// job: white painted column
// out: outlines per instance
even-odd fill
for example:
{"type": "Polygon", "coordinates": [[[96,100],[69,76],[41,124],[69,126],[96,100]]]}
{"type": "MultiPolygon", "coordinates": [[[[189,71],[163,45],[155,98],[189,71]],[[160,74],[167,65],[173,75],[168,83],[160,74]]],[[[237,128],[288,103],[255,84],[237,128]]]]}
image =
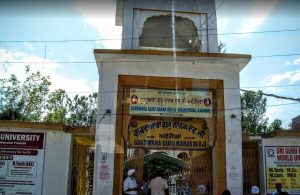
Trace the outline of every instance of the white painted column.
{"type": "Polygon", "coordinates": [[[235,71],[229,72],[229,71],[225,73],[227,78],[232,78],[224,80],[224,97],[225,119],[226,153],[226,167],[227,187],[231,192],[231,194],[243,194],[243,178],[242,155],[242,137],[241,118],[241,114],[239,82],[239,70],[237,65],[235,71]]]}

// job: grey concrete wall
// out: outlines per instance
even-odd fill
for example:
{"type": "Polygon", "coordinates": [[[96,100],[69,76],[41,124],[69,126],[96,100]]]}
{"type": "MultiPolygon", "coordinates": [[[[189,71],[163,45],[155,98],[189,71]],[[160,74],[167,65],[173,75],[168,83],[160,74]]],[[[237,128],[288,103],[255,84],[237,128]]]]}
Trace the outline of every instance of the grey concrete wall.
{"type": "Polygon", "coordinates": [[[63,194],[67,195],[71,193],[71,182],[72,160],[72,135],[59,131],[52,131],[46,133],[46,137],[45,156],[44,165],[43,188],[43,195],[63,194]]]}

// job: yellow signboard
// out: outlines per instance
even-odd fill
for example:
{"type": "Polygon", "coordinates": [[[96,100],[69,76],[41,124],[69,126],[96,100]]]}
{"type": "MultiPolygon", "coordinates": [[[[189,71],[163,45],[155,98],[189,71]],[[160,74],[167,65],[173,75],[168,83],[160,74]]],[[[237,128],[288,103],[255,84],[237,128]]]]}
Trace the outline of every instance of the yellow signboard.
{"type": "Polygon", "coordinates": [[[166,119],[162,120],[144,119],[137,119],[133,118],[130,122],[129,127],[129,146],[134,147],[162,149],[204,149],[209,148],[209,132],[206,123],[205,119],[190,119],[182,120],[166,119]]]}
{"type": "Polygon", "coordinates": [[[296,192],[296,193],[300,193],[300,167],[268,167],[266,173],[267,171],[267,187],[270,191],[274,191],[276,190],[275,187],[276,183],[281,183],[285,190],[287,190],[291,193],[296,192]]]}
{"type": "Polygon", "coordinates": [[[272,192],[276,190],[275,187],[276,183],[281,183],[284,190],[288,192],[292,195],[300,195],[300,146],[265,146],[265,153],[266,173],[265,171],[266,177],[266,184],[267,194],[272,194],[272,192]]]}
{"type": "Polygon", "coordinates": [[[180,117],[195,118],[213,118],[213,95],[211,91],[207,90],[174,90],[156,89],[152,89],[130,88],[130,96],[128,100],[129,106],[129,114],[133,115],[156,116],[180,117]]]}

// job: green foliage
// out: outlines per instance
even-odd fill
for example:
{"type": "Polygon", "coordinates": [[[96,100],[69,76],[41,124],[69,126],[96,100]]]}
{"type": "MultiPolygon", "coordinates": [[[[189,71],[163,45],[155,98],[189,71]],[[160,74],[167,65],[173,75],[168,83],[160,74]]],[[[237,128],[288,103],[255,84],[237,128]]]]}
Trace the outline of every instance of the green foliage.
{"type": "Polygon", "coordinates": [[[282,129],[282,120],[278,119],[275,119],[269,126],[268,128],[268,132],[276,130],[278,130],[282,129]]]}
{"type": "MultiPolygon", "coordinates": [[[[50,79],[48,76],[42,76],[40,72],[36,72],[29,75],[26,79],[21,87],[20,92],[21,90],[21,98],[20,98],[24,103],[23,121],[24,120],[29,121],[33,121],[37,122],[42,120],[44,108],[44,103],[46,99],[49,92],[49,88],[51,84],[50,79]]],[[[29,74],[29,69],[27,73],[29,74]]]]}
{"type": "Polygon", "coordinates": [[[45,105],[46,113],[47,111],[45,118],[44,116],[44,121],[46,122],[61,123],[65,123],[67,119],[67,115],[69,108],[72,103],[71,99],[68,96],[65,90],[59,89],[52,92],[48,95],[47,101],[45,105]]]}
{"type": "Polygon", "coordinates": [[[267,130],[268,118],[265,117],[267,100],[263,95],[262,91],[255,92],[249,91],[245,91],[241,96],[242,119],[242,126],[243,130],[244,130],[250,134],[255,134],[266,133],[267,130]]]}
{"type": "Polygon", "coordinates": [[[70,105],[69,112],[70,116],[67,120],[67,124],[88,126],[95,125],[96,121],[97,101],[97,93],[94,93],[87,96],[80,96],[76,95],[73,99],[71,104],[70,105]]]}
{"type": "Polygon", "coordinates": [[[11,120],[20,119],[21,117],[21,112],[22,104],[20,101],[16,101],[16,97],[19,97],[21,93],[19,89],[20,89],[20,83],[17,79],[15,75],[10,75],[12,76],[8,79],[1,79],[0,82],[0,111],[1,109],[0,118],[2,120],[11,120]]]}
{"type": "Polygon", "coordinates": [[[40,72],[30,73],[29,65],[25,71],[27,75],[25,81],[21,82],[15,75],[11,75],[9,79],[0,79],[0,120],[17,120],[39,122],[61,122],[69,125],[88,126],[96,125],[97,96],[97,92],[86,96],[75,95],[72,100],[65,91],[61,89],[58,89],[52,92],[49,91],[51,84],[49,76],[42,76],[40,72]]]}
{"type": "MultiPolygon", "coordinates": [[[[11,75],[9,79],[1,79],[0,82],[0,120],[13,120],[36,121],[42,121],[43,103],[46,95],[49,91],[49,87],[51,84],[48,77],[42,76],[39,71],[28,76],[22,84],[15,75],[11,75]]],[[[29,74],[29,69],[26,69],[26,73],[29,74]]]]}

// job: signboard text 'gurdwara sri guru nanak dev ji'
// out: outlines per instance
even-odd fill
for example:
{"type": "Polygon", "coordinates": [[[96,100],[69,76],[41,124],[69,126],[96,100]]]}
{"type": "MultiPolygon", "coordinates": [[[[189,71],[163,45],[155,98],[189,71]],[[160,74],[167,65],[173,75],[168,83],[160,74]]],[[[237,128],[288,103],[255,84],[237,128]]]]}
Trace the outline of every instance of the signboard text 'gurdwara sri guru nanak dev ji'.
{"type": "Polygon", "coordinates": [[[207,90],[175,90],[155,89],[151,89],[131,88],[130,93],[129,102],[130,106],[129,110],[129,114],[133,115],[154,116],[182,117],[187,118],[213,118],[213,104],[212,100],[213,96],[212,92],[207,90]]]}

